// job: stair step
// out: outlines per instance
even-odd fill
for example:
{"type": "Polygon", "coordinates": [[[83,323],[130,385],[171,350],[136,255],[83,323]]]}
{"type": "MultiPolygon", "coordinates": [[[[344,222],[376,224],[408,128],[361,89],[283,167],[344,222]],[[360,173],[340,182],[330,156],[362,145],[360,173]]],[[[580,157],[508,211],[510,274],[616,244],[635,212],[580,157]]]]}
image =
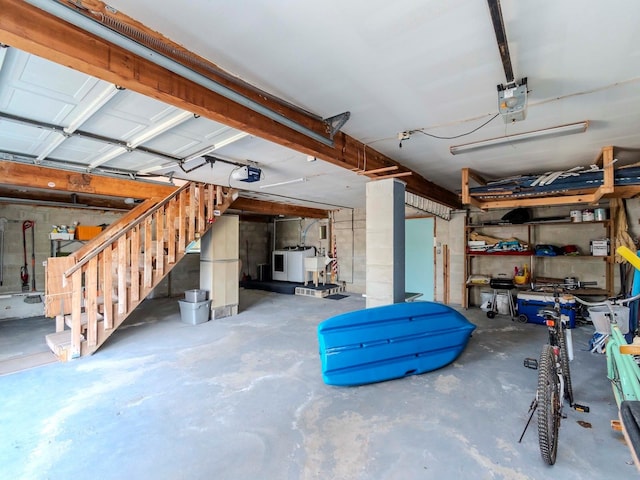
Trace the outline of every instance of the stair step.
{"type": "MultiPolygon", "coordinates": [[[[88,323],[88,314],[87,312],[83,312],[82,314],[81,312],[81,318],[80,320],[81,328],[85,328],[88,323]]],[[[70,328],[71,328],[72,320],[72,316],[70,315],[65,315],[65,324],[70,328]]],[[[97,316],[97,320],[100,321],[104,318],[102,314],[98,313],[95,315],[97,316]]]]}
{"type": "MultiPolygon", "coordinates": [[[[61,332],[52,333],[45,336],[46,343],[54,354],[64,361],[68,360],[67,356],[72,344],[71,335],[71,330],[65,330],[61,332]]],[[[84,337],[81,338],[84,340],[84,337]]]]}

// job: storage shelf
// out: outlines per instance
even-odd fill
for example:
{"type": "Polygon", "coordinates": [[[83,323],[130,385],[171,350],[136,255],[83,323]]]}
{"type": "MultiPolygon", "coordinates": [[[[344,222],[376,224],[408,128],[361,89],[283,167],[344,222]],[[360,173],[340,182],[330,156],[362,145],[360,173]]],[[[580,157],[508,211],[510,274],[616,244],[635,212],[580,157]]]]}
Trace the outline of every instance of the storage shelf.
{"type": "MultiPolygon", "coordinates": [[[[535,250],[494,252],[470,251],[467,246],[472,232],[495,238],[504,238],[515,237],[532,249],[534,245],[560,242],[572,243],[568,240],[573,238],[581,252],[589,252],[588,238],[613,238],[613,223],[612,219],[586,222],[573,222],[566,216],[567,220],[539,221],[520,224],[499,223],[483,224],[476,223],[465,225],[465,267],[464,274],[465,280],[473,275],[494,276],[495,272],[504,271],[505,262],[510,258],[514,260],[529,257],[528,261],[532,278],[545,276],[545,272],[551,272],[565,269],[574,271],[574,265],[577,270],[584,270],[578,263],[585,261],[594,268],[599,260],[603,260],[604,265],[598,268],[598,275],[604,282],[604,288],[591,288],[576,290],[567,290],[566,293],[572,293],[578,296],[583,295],[613,296],[613,248],[608,256],[594,256],[589,254],[571,255],[535,255],[535,250]],[[567,258],[567,264],[560,263],[567,258]],[[577,226],[579,233],[574,231],[577,226]]],[[[465,283],[463,290],[463,307],[468,307],[471,297],[477,297],[472,292],[475,287],[491,288],[489,284],[469,284],[465,283]]],[[[515,287],[528,288],[529,284],[515,287]]]]}
{"type": "Polygon", "coordinates": [[[498,256],[533,256],[533,251],[523,251],[519,252],[515,251],[506,251],[504,252],[468,252],[466,256],[489,256],[489,257],[493,256],[497,257],[498,256]]]}

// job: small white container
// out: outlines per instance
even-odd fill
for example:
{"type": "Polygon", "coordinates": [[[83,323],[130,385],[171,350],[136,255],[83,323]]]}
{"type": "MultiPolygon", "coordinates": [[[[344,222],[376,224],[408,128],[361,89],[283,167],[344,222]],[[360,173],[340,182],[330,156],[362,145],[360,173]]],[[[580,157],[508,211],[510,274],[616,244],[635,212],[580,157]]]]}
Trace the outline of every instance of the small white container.
{"type": "Polygon", "coordinates": [[[595,219],[595,215],[593,210],[591,209],[587,209],[582,211],[582,221],[585,222],[593,222],[595,219]]]}
{"type": "Polygon", "coordinates": [[[571,210],[570,213],[571,222],[575,223],[579,223],[582,222],[582,211],[580,210],[571,210]]]}
{"type": "Polygon", "coordinates": [[[192,290],[185,290],[185,301],[194,303],[199,302],[203,302],[207,300],[207,290],[194,289],[192,290]]]}

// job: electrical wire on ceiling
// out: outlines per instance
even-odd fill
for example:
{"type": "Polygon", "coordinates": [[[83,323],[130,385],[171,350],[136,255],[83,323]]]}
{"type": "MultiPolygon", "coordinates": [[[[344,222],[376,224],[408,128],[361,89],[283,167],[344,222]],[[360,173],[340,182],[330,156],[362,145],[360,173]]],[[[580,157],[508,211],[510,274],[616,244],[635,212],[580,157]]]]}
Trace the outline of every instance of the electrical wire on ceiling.
{"type": "Polygon", "coordinates": [[[467,132],[463,133],[453,136],[441,136],[433,134],[427,133],[424,128],[417,129],[405,131],[398,134],[399,144],[399,148],[402,148],[402,142],[406,140],[410,139],[411,135],[415,133],[420,133],[426,136],[437,139],[449,140],[454,139],[460,138],[471,134],[476,132],[488,124],[500,115],[498,112],[489,119],[477,127],[467,132]]]}

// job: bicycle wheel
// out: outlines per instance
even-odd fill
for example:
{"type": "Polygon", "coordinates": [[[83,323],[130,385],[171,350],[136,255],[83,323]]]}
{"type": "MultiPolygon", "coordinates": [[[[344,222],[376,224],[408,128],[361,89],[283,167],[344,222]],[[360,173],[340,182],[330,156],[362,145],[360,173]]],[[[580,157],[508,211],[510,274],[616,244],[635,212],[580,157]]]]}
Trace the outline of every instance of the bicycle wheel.
{"type": "Polygon", "coordinates": [[[560,362],[564,384],[564,398],[568,400],[569,404],[573,407],[573,393],[570,373],[568,349],[567,348],[566,335],[563,326],[559,324],[558,340],[558,344],[560,348],[560,362]]]}
{"type": "Polygon", "coordinates": [[[554,464],[556,459],[560,418],[560,411],[561,401],[559,393],[559,384],[553,352],[552,345],[544,345],[541,355],[538,370],[538,385],[536,394],[538,405],[537,409],[538,413],[538,436],[541,455],[544,461],[550,465],[554,464]]]}

